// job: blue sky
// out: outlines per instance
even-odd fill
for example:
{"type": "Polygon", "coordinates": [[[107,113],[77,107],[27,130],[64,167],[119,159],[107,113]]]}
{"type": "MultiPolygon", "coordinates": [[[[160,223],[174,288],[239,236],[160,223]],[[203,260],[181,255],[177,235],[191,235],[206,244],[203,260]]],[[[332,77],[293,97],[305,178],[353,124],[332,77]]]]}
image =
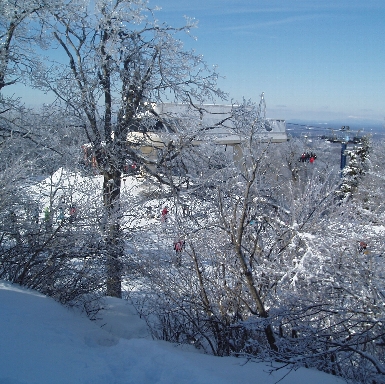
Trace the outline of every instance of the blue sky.
{"type": "MultiPolygon", "coordinates": [[[[385,123],[385,0],[150,0],[151,8],[157,5],[162,8],[156,15],[160,21],[165,21],[176,27],[184,24],[184,15],[195,18],[199,21],[198,28],[192,31],[197,41],[181,34],[186,49],[192,48],[203,56],[209,65],[218,65],[219,74],[225,78],[219,80],[220,87],[230,95],[230,100],[240,101],[244,98],[259,102],[260,94],[264,91],[268,117],[297,121],[327,122],[337,120],[343,125],[352,125],[352,121],[372,121],[382,127],[385,123]]],[[[41,102],[50,102],[50,97],[27,89],[23,89],[24,98],[41,102]]]]}
{"type": "Polygon", "coordinates": [[[191,48],[202,54],[209,64],[217,64],[219,73],[226,78],[220,80],[220,85],[234,100],[251,99],[258,102],[260,93],[265,92],[268,117],[330,121],[338,119],[342,122],[354,119],[376,120],[380,124],[384,123],[385,111],[385,1],[380,0],[196,0],[150,0],[150,5],[158,5],[163,8],[158,14],[158,19],[176,26],[183,24],[183,14],[199,20],[198,28],[192,32],[199,39],[195,42],[184,39],[186,47],[191,48]]]}

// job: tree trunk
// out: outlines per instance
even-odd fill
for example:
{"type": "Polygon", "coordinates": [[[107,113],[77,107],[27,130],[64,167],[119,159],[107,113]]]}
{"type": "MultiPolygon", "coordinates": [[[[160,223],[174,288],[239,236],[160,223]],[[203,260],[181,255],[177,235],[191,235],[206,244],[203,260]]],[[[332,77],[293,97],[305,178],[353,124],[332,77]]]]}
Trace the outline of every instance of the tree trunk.
{"type": "MultiPolygon", "coordinates": [[[[253,278],[252,273],[248,268],[241,250],[237,249],[238,258],[241,263],[242,268],[245,276],[250,293],[253,299],[257,309],[258,314],[263,318],[267,318],[269,317],[268,313],[265,308],[262,300],[255,286],[254,278],[253,278]]],[[[275,337],[274,332],[270,324],[267,324],[265,328],[265,334],[270,347],[272,350],[276,351],[278,350],[275,337]]]]}
{"type": "Polygon", "coordinates": [[[107,282],[106,295],[109,296],[121,298],[122,296],[121,283],[123,248],[119,219],[120,221],[120,202],[121,180],[121,172],[119,171],[110,172],[104,171],[103,193],[103,197],[106,217],[104,230],[106,246],[106,264],[107,282]]]}

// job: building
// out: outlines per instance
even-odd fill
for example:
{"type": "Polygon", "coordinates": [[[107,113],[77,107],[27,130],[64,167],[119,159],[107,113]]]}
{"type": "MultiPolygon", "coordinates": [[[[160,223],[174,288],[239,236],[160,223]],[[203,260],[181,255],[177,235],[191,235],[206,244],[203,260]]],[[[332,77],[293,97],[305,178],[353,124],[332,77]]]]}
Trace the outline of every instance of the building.
{"type": "MultiPolygon", "coordinates": [[[[234,142],[238,142],[242,141],[242,137],[234,135],[234,127],[230,120],[232,109],[232,105],[204,105],[201,107],[202,113],[196,110],[191,110],[188,105],[184,104],[166,103],[155,105],[154,109],[157,114],[164,119],[178,117],[179,120],[188,119],[195,121],[199,121],[203,127],[213,127],[209,130],[205,130],[206,136],[217,137],[217,144],[224,145],[234,142]],[[219,128],[214,128],[221,122],[225,122],[219,128]]],[[[263,123],[263,128],[257,132],[259,139],[264,142],[271,142],[278,143],[288,141],[286,130],[286,121],[282,119],[272,119],[266,118],[263,123]]]]}
{"type": "MultiPolygon", "coordinates": [[[[210,142],[216,145],[223,146],[224,150],[230,151],[234,161],[241,161],[243,157],[242,148],[244,144],[249,138],[243,134],[236,134],[230,118],[232,110],[232,105],[202,105],[201,111],[193,110],[186,104],[163,103],[155,106],[154,110],[165,123],[165,129],[152,132],[130,132],[127,139],[129,145],[136,146],[140,146],[142,154],[147,158],[156,161],[159,151],[166,148],[172,139],[177,142],[179,133],[172,129],[172,123],[178,120],[176,125],[182,128],[184,124],[188,125],[192,122],[196,122],[202,126],[202,131],[196,130],[198,133],[191,142],[191,145],[201,145],[206,142],[210,142]],[[167,129],[167,122],[169,122],[171,129],[167,129]]],[[[286,131],[286,121],[282,119],[268,119],[263,121],[259,129],[256,133],[256,141],[268,143],[279,143],[286,142],[288,138],[286,131]]]]}
{"type": "MultiPolygon", "coordinates": [[[[140,150],[142,156],[155,163],[161,151],[167,148],[171,141],[177,143],[183,135],[183,127],[189,127],[191,132],[191,124],[198,124],[198,127],[193,127],[196,134],[189,145],[198,146],[209,142],[215,145],[223,147],[223,150],[237,162],[242,162],[243,156],[242,148],[249,139],[245,134],[237,134],[234,126],[230,118],[233,106],[229,105],[204,105],[200,107],[200,110],[192,109],[186,104],[165,103],[154,106],[154,111],[164,123],[152,128],[141,131],[130,131],[127,136],[127,145],[140,150]],[[202,130],[198,131],[201,125],[202,130]]],[[[286,131],[286,121],[282,119],[265,119],[259,124],[259,128],[255,133],[254,138],[256,142],[273,143],[279,143],[286,142],[288,138],[286,131]]],[[[89,151],[93,149],[84,145],[85,159],[90,157],[89,151]]],[[[94,155],[90,161],[95,166],[95,160],[94,155]]]]}

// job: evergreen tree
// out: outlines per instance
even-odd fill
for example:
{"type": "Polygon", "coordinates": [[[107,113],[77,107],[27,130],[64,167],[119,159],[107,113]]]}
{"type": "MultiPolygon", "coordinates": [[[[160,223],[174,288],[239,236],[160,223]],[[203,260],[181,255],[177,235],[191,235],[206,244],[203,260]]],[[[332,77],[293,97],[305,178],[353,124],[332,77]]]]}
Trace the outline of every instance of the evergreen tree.
{"type": "Polygon", "coordinates": [[[356,145],[351,149],[346,150],[345,154],[349,159],[347,164],[342,171],[342,181],[339,193],[343,198],[351,197],[355,193],[360,182],[366,173],[367,172],[369,156],[370,152],[370,141],[367,136],[363,136],[360,141],[360,143],[356,145]]]}

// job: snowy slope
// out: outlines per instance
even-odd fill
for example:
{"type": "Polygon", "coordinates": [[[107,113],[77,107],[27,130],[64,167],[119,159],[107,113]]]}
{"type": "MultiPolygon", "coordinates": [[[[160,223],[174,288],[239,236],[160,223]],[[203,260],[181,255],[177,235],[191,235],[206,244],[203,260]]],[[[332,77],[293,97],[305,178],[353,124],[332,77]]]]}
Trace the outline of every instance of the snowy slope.
{"type": "MultiPolygon", "coordinates": [[[[269,365],[250,363],[245,364],[245,360],[230,357],[222,358],[204,355],[192,348],[151,340],[144,322],[126,301],[108,298],[97,322],[92,322],[55,302],[51,299],[37,293],[0,280],[0,384],[70,384],[74,383],[111,384],[133,383],[138,384],[160,383],[169,384],[214,384],[257,383],[272,384],[277,382],[289,372],[281,370],[269,374],[269,365]]],[[[343,384],[341,380],[316,371],[301,369],[290,373],[279,383],[288,384],[312,383],[317,384],[336,383],[343,384]]]]}

